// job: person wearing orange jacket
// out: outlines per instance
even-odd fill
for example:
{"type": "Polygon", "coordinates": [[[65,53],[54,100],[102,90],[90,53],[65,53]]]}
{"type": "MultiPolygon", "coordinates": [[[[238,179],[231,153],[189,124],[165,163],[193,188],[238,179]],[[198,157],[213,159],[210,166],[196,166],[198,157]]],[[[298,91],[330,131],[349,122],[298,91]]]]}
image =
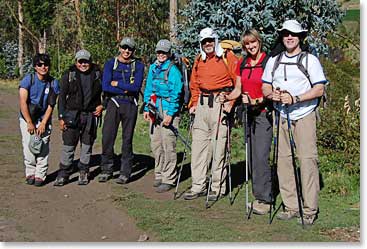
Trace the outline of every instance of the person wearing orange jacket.
{"type": "Polygon", "coordinates": [[[192,156],[191,161],[192,183],[191,189],[184,194],[184,200],[190,200],[195,199],[206,194],[206,177],[211,160],[212,166],[211,172],[212,182],[210,191],[208,197],[208,201],[215,201],[226,193],[226,177],[227,173],[224,168],[225,164],[225,148],[227,140],[227,126],[226,122],[227,116],[225,113],[229,114],[235,101],[226,102],[223,106],[219,101],[219,94],[222,92],[227,92],[232,90],[236,79],[235,72],[237,65],[238,59],[231,51],[225,52],[221,47],[218,40],[218,36],[212,28],[204,28],[200,33],[199,37],[200,43],[200,53],[195,60],[190,81],[191,101],[189,110],[190,114],[195,114],[195,118],[192,130],[192,156]]]}

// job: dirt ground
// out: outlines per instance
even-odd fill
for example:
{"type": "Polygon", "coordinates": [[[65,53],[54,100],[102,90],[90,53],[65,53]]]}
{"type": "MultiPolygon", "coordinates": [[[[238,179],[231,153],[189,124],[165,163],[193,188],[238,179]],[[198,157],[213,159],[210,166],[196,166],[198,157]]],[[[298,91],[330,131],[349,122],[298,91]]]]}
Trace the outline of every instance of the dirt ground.
{"type": "MultiPolygon", "coordinates": [[[[17,115],[18,111],[17,95],[0,92],[0,129],[2,134],[0,144],[0,162],[1,166],[0,175],[0,187],[1,191],[0,200],[0,241],[7,242],[15,241],[20,242],[28,241],[73,242],[78,241],[82,242],[89,241],[117,242],[155,241],[154,237],[137,228],[133,219],[125,212],[113,204],[112,189],[114,182],[98,183],[95,179],[86,186],[77,186],[77,174],[73,175],[71,179],[72,183],[62,187],[54,187],[53,182],[57,174],[61,146],[62,142],[57,120],[53,120],[54,127],[51,137],[51,150],[48,175],[44,186],[36,187],[25,184],[20,132],[17,115]]],[[[129,186],[151,191],[152,176],[145,176],[143,181],[141,178],[129,186]]],[[[96,164],[91,170],[96,176],[99,168],[96,164]]],[[[92,154],[100,154],[101,149],[98,145],[92,154]]]]}

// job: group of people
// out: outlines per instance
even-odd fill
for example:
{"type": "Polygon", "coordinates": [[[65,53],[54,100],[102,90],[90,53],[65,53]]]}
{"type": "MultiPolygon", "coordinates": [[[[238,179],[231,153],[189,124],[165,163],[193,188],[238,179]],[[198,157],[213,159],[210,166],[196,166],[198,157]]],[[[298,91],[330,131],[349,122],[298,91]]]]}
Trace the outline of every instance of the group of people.
{"type": "MultiPolygon", "coordinates": [[[[192,182],[191,189],[182,195],[185,200],[192,200],[206,195],[208,201],[216,201],[227,193],[228,160],[231,120],[237,100],[241,102],[246,116],[245,133],[250,149],[245,159],[250,165],[254,201],[250,204],[254,213],[261,215],[268,213],[275,199],[274,178],[269,161],[274,125],[273,118],[277,116],[277,174],[284,210],[276,216],[285,221],[299,216],[303,224],[314,224],[318,211],[319,175],[317,161],[316,132],[316,109],[319,97],[323,94],[326,81],[320,62],[314,55],[308,53],[299,60],[307,32],[296,20],[287,20],[279,30],[279,43],[283,49],[278,53],[267,55],[262,49],[261,35],[254,29],[246,30],[242,37],[242,48],[247,54],[240,59],[231,51],[222,49],[218,36],[212,28],[205,28],[199,32],[200,51],[193,64],[190,82],[191,98],[188,111],[195,117],[192,125],[191,166],[192,182]],[[295,181],[294,149],[300,164],[300,182],[295,181]],[[299,205],[300,195],[298,188],[302,191],[302,206],[299,205]],[[307,71],[300,70],[300,62],[307,71]]],[[[61,186],[67,184],[73,171],[72,165],[77,144],[80,139],[79,186],[88,184],[89,168],[93,146],[103,110],[101,174],[97,177],[99,182],[105,182],[112,178],[114,168],[114,145],[120,123],[122,127],[122,150],[120,174],[115,183],[126,184],[131,178],[133,159],[132,140],[138,112],[138,99],[144,77],[144,64],[134,57],[136,46],[133,38],[124,37],[119,45],[119,55],[107,61],[102,71],[92,60],[90,52],[83,49],[75,54],[75,63],[64,74],[60,82],[49,75],[50,59],[47,54],[37,54],[33,60],[35,73],[25,76],[20,84],[20,115],[19,119],[22,136],[26,183],[42,187],[47,174],[52,112],[58,96],[58,116],[63,141],[59,169],[54,185],[61,186]]],[[[144,119],[149,122],[150,145],[155,160],[154,179],[153,185],[159,193],[170,191],[177,183],[176,129],[180,121],[180,107],[183,88],[183,77],[172,58],[172,44],[164,38],[156,44],[156,59],[149,67],[144,94],[144,119]]]]}

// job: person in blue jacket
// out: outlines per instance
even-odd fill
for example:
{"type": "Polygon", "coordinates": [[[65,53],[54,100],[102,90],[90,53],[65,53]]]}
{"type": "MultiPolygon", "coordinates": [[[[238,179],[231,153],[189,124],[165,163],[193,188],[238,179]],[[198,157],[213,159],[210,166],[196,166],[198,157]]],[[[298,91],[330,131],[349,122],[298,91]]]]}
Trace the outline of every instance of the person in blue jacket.
{"type": "Polygon", "coordinates": [[[119,55],[107,61],[104,66],[102,81],[102,89],[105,99],[105,107],[106,111],[102,131],[102,148],[101,171],[98,180],[100,182],[105,182],[112,178],[113,173],[114,153],[114,145],[120,121],[122,128],[122,146],[121,150],[122,154],[121,159],[120,176],[115,182],[121,184],[126,184],[130,179],[133,161],[133,153],[132,146],[133,134],[136,123],[138,110],[138,102],[139,92],[141,88],[144,75],[144,64],[139,60],[134,57],[135,47],[135,42],[133,38],[124,37],[119,45],[119,55]]]}
{"type": "Polygon", "coordinates": [[[155,178],[153,186],[157,188],[157,192],[161,193],[166,192],[173,188],[177,178],[176,165],[177,160],[176,149],[176,136],[168,126],[171,125],[178,128],[179,119],[180,97],[183,87],[182,76],[179,70],[171,59],[171,44],[168,40],[164,39],[158,42],[155,49],[157,56],[156,61],[150,66],[146,82],[146,86],[144,94],[144,102],[147,103],[144,110],[144,119],[150,122],[150,129],[151,147],[155,160],[155,178]],[[152,108],[147,107],[149,103],[162,118],[164,120],[160,120],[153,116],[152,108]]]}

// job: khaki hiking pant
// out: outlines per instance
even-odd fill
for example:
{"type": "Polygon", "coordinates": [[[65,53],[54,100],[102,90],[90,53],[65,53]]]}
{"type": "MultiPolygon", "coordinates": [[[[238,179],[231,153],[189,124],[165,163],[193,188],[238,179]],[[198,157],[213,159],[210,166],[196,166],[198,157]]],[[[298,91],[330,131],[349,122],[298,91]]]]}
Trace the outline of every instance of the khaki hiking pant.
{"type": "MultiPolygon", "coordinates": [[[[177,176],[176,163],[177,165],[176,142],[176,137],[172,130],[168,128],[161,125],[154,125],[152,128],[152,123],[150,123],[150,129],[151,149],[155,159],[155,180],[162,180],[162,183],[171,184],[171,185],[175,184],[177,176]]],[[[172,123],[175,128],[178,128],[179,121],[180,117],[174,117],[172,123]]]]}
{"type": "Polygon", "coordinates": [[[199,101],[196,111],[192,132],[192,153],[191,161],[192,183],[191,191],[197,193],[204,191],[206,188],[206,175],[207,175],[210,163],[212,162],[212,181],[211,190],[222,194],[226,193],[226,177],[227,173],[225,167],[225,150],[227,139],[227,127],[223,119],[225,120],[226,116],[222,110],[221,117],[221,122],[219,122],[219,129],[218,138],[216,141],[216,132],[217,132],[220,104],[215,96],[213,107],[209,109],[208,102],[208,97],[204,97],[203,100],[204,100],[202,106],[199,101]]]}
{"type": "MultiPolygon", "coordinates": [[[[303,213],[306,215],[316,215],[318,208],[318,194],[320,189],[319,178],[318,163],[317,165],[318,158],[316,142],[316,116],[314,111],[312,113],[301,119],[291,122],[291,126],[296,146],[295,152],[297,156],[301,174],[301,181],[303,200],[303,213]]],[[[287,120],[286,118],[281,118],[279,134],[279,149],[278,174],[280,191],[283,202],[287,210],[295,211],[299,211],[297,196],[290,144],[288,131],[287,120]]]]}
{"type": "Polygon", "coordinates": [[[22,137],[23,156],[24,158],[25,173],[26,177],[34,175],[36,177],[45,180],[46,178],[48,167],[49,148],[49,144],[51,132],[51,124],[49,124],[44,133],[41,137],[44,143],[42,146],[41,154],[35,155],[29,150],[29,142],[31,136],[27,129],[27,124],[24,119],[20,117],[19,119],[20,129],[22,137]]]}

